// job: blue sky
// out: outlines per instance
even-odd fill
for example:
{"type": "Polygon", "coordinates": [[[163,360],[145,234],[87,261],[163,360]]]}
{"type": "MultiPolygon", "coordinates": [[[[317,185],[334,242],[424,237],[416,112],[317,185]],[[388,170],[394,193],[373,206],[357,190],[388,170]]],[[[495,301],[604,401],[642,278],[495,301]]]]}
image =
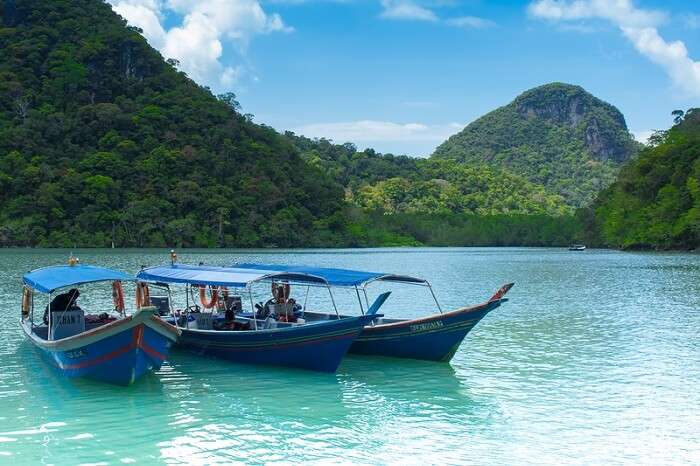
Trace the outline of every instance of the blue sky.
{"type": "Polygon", "coordinates": [[[116,11],[143,30],[150,43],[166,56],[179,59],[182,69],[201,84],[209,86],[217,92],[232,91],[238,95],[244,111],[254,114],[256,122],[314,137],[326,136],[340,143],[348,141],[385,152],[427,155],[445,138],[488,111],[505,104],[526,89],[556,80],[581,85],[597,96],[617,106],[624,113],[630,130],[638,135],[670,126],[672,109],[700,106],[700,1],[585,0],[571,1],[543,0],[521,1],[443,0],[110,0],[116,11]]]}

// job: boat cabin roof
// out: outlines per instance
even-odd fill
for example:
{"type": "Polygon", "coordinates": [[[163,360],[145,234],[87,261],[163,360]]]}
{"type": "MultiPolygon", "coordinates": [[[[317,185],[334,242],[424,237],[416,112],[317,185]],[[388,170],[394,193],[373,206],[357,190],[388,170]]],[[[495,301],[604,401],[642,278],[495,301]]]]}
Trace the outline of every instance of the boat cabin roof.
{"type": "MultiPolygon", "coordinates": [[[[300,274],[304,276],[320,277],[328,284],[334,286],[358,286],[374,281],[384,281],[417,284],[427,284],[427,280],[409,276],[378,272],[361,271],[346,269],[317,267],[294,265],[278,265],[264,264],[245,263],[233,265],[239,269],[255,271],[273,271],[300,274]]],[[[297,281],[304,282],[304,280],[298,280],[297,281]]]]}
{"type": "Polygon", "coordinates": [[[38,291],[45,293],[51,293],[58,289],[70,286],[103,281],[133,281],[134,277],[120,271],[101,267],[77,264],[75,265],[63,265],[46,267],[34,270],[24,275],[23,280],[26,285],[38,291]]]}
{"type": "Polygon", "coordinates": [[[321,277],[300,273],[270,270],[198,265],[173,264],[171,265],[149,267],[140,271],[137,275],[137,279],[144,281],[167,283],[174,283],[198,285],[221,286],[240,288],[244,288],[253,283],[266,280],[287,280],[306,283],[314,283],[326,285],[326,281],[321,277]]]}

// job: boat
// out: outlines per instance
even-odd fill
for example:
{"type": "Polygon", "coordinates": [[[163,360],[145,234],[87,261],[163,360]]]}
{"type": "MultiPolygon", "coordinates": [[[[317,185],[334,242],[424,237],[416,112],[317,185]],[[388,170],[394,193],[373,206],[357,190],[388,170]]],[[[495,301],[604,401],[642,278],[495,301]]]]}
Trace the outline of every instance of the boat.
{"type": "Polygon", "coordinates": [[[334,373],[355,339],[367,324],[381,316],[377,311],[386,298],[378,299],[371,313],[322,321],[308,322],[294,315],[295,304],[289,300],[289,282],[299,280],[321,286],[328,286],[323,279],[306,274],[202,265],[179,264],[172,261],[170,265],[144,268],[136,275],[142,286],[149,286],[155,290],[151,299],[158,301],[163,314],[169,314],[182,333],[177,345],[201,355],[217,357],[240,363],[272,365],[334,373]],[[274,302],[263,305],[254,303],[254,286],[261,282],[272,282],[272,291],[276,294],[274,302]],[[184,294],[180,299],[180,310],[174,303],[172,285],[184,285],[184,294]],[[251,310],[245,311],[242,304],[247,301],[251,310]],[[157,289],[161,290],[164,296],[154,296],[157,289]]]}
{"type": "Polygon", "coordinates": [[[79,377],[120,385],[130,385],[147,373],[160,368],[179,335],[179,330],[154,314],[154,308],[142,307],[130,316],[126,314],[122,282],[134,282],[134,277],[120,271],[96,266],[80,264],[72,258],[68,265],[51,266],[34,270],[24,275],[23,280],[24,284],[20,324],[28,340],[38,351],[44,360],[62,374],[70,378],[79,377]],[[111,292],[114,307],[106,311],[102,310],[88,314],[76,304],[80,292],[78,287],[99,282],[112,282],[111,292]],[[44,314],[43,318],[34,314],[39,309],[44,314]],[[68,292],[53,294],[70,287],[68,292]],[[41,299],[39,295],[44,295],[48,299],[41,299]]]}
{"type": "MultiPolygon", "coordinates": [[[[477,305],[443,312],[430,283],[424,279],[404,275],[333,268],[243,263],[234,266],[245,270],[270,270],[298,274],[297,282],[304,285],[303,276],[321,277],[328,286],[354,288],[358,299],[360,314],[367,314],[370,308],[367,292],[368,285],[377,282],[410,284],[427,287],[436,305],[436,313],[415,319],[390,318],[382,317],[367,325],[353,343],[350,349],[351,353],[446,362],[450,361],[466,336],[482,318],[508,300],[505,294],[512,288],[513,283],[505,284],[485,302],[477,305]],[[364,295],[364,305],[360,294],[364,295]]],[[[333,313],[316,312],[305,308],[301,314],[306,321],[314,321],[338,318],[333,313]]],[[[344,313],[339,318],[347,318],[344,313]]]]}
{"type": "Polygon", "coordinates": [[[569,247],[569,251],[584,251],[586,250],[586,246],[581,244],[574,244],[569,247]]]}

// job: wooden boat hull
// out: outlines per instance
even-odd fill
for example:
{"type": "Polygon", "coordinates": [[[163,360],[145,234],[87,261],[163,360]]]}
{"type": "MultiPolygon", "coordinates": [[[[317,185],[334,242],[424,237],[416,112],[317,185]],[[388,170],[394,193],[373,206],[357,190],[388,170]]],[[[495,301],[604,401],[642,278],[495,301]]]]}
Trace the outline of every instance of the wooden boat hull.
{"type": "Polygon", "coordinates": [[[378,316],[359,316],[285,328],[251,331],[229,331],[182,329],[182,335],[177,345],[199,354],[217,357],[238,363],[271,365],[289,367],[325,372],[335,372],[355,339],[366,325],[378,316]]]}
{"type": "Polygon", "coordinates": [[[179,330],[149,312],[140,311],[133,315],[71,337],[53,341],[46,341],[33,333],[27,322],[20,323],[24,332],[46,362],[67,377],[79,377],[121,385],[130,385],[149,371],[159,369],[168,355],[171,346],[178,338],[179,330]]]}
{"type": "Polygon", "coordinates": [[[449,362],[466,336],[478,322],[490,312],[500,306],[507,299],[500,299],[469,308],[460,309],[442,314],[437,314],[422,318],[372,326],[367,326],[353,343],[350,349],[350,353],[445,362],[449,362]]]}

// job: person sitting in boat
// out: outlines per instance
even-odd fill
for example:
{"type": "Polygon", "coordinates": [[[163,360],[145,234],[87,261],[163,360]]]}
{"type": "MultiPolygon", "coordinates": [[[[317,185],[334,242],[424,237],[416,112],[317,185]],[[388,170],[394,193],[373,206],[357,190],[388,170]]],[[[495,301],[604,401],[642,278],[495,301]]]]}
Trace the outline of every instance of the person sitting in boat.
{"type": "Polygon", "coordinates": [[[271,315],[275,320],[283,322],[296,322],[296,317],[294,312],[298,307],[295,300],[290,297],[291,289],[289,284],[285,283],[272,283],[271,290],[273,298],[266,302],[264,306],[256,305],[258,311],[258,318],[264,319],[271,315]]]}
{"type": "Polygon", "coordinates": [[[57,295],[45,309],[43,320],[46,325],[48,325],[48,317],[49,309],[52,311],[80,310],[80,308],[76,303],[80,293],[78,289],[74,288],[68,291],[68,292],[57,295]]]}

